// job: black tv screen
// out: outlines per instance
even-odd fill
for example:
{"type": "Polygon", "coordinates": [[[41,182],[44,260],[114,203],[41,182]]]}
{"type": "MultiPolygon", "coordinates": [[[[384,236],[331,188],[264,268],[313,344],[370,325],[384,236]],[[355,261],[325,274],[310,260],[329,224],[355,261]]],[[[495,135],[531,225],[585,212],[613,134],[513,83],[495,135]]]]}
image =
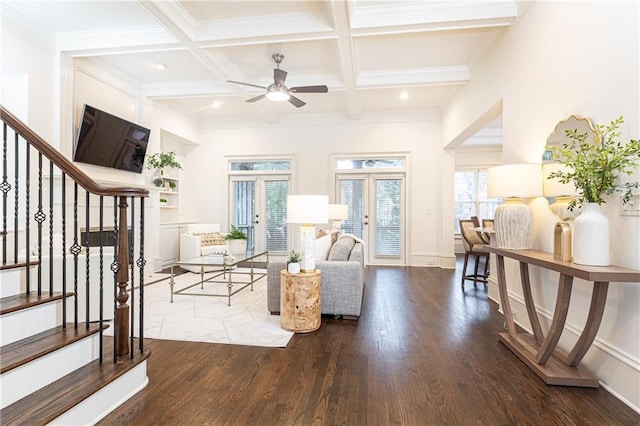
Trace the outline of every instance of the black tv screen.
{"type": "Polygon", "coordinates": [[[150,130],[86,104],[83,109],[82,119],[75,147],[73,160],[79,162],[140,173],[143,167],[149,138],[150,130]]]}

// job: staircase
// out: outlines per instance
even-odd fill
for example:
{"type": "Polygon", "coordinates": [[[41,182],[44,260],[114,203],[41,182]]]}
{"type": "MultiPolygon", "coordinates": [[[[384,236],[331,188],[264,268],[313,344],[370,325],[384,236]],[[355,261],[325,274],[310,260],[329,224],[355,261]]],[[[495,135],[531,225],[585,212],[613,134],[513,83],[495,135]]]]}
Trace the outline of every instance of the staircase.
{"type": "Polygon", "coordinates": [[[147,385],[146,364],[150,351],[143,346],[144,268],[144,200],[148,191],[134,188],[109,188],[97,184],[0,105],[3,127],[1,200],[3,213],[0,228],[0,421],[2,425],[77,424],[95,423],[147,385]],[[112,338],[103,333],[113,326],[112,338]]]}

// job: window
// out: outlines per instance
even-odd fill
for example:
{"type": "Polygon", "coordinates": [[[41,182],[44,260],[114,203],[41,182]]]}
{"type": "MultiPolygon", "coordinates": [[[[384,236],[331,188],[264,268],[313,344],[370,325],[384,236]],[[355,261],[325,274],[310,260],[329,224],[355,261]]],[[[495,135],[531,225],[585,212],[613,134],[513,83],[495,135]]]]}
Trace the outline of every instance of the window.
{"type": "Polygon", "coordinates": [[[501,198],[487,198],[487,174],[486,170],[465,170],[455,172],[455,223],[454,225],[455,233],[460,234],[459,223],[459,219],[468,219],[472,216],[477,216],[481,219],[493,219],[496,208],[503,203],[501,198]]]}

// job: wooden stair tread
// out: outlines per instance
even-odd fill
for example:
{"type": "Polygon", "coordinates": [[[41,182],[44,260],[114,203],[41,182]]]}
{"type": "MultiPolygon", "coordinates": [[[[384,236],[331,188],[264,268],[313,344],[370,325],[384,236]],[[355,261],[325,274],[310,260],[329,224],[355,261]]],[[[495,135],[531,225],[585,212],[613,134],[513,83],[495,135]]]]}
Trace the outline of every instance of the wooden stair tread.
{"type": "MultiPolygon", "coordinates": [[[[26,262],[16,262],[18,263],[14,263],[0,264],[0,270],[5,270],[23,268],[27,267],[27,266],[26,262]]],[[[37,266],[39,262],[35,261],[31,261],[29,264],[29,267],[37,266]]]]}
{"type": "MultiPolygon", "coordinates": [[[[50,295],[48,291],[38,295],[36,291],[33,291],[25,294],[21,294],[5,297],[0,299],[0,315],[2,315],[39,305],[62,299],[66,296],[62,292],[54,292],[50,295]]],[[[67,292],[66,297],[72,296],[73,292],[67,292]]]]}
{"type": "MultiPolygon", "coordinates": [[[[38,358],[53,352],[65,346],[78,341],[86,337],[99,332],[101,327],[96,323],[89,324],[88,330],[84,323],[79,324],[75,329],[73,323],[68,323],[65,329],[61,325],[21,340],[11,343],[0,348],[0,358],[3,362],[0,366],[0,374],[4,373],[38,358]]],[[[106,329],[110,325],[104,324],[103,328],[106,329]]]]}
{"type": "Polygon", "coordinates": [[[0,416],[3,425],[19,425],[23,424],[38,425],[47,424],[123,375],[147,359],[150,355],[151,351],[147,349],[142,353],[138,352],[137,343],[134,349],[134,358],[130,359],[128,355],[119,358],[117,363],[113,363],[113,338],[105,337],[105,351],[103,364],[96,360],[4,408],[0,412],[0,416]]]}

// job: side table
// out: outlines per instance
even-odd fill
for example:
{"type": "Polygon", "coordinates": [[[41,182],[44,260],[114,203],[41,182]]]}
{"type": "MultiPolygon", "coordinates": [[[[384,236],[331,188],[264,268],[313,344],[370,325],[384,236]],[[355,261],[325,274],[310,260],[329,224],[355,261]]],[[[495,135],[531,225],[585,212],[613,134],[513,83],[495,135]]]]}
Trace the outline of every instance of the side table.
{"type": "Polygon", "coordinates": [[[281,326],[283,329],[297,333],[306,333],[318,330],[321,324],[321,271],[316,269],[313,273],[305,273],[291,274],[284,270],[281,271],[281,301],[280,305],[281,309],[281,326]]]}

